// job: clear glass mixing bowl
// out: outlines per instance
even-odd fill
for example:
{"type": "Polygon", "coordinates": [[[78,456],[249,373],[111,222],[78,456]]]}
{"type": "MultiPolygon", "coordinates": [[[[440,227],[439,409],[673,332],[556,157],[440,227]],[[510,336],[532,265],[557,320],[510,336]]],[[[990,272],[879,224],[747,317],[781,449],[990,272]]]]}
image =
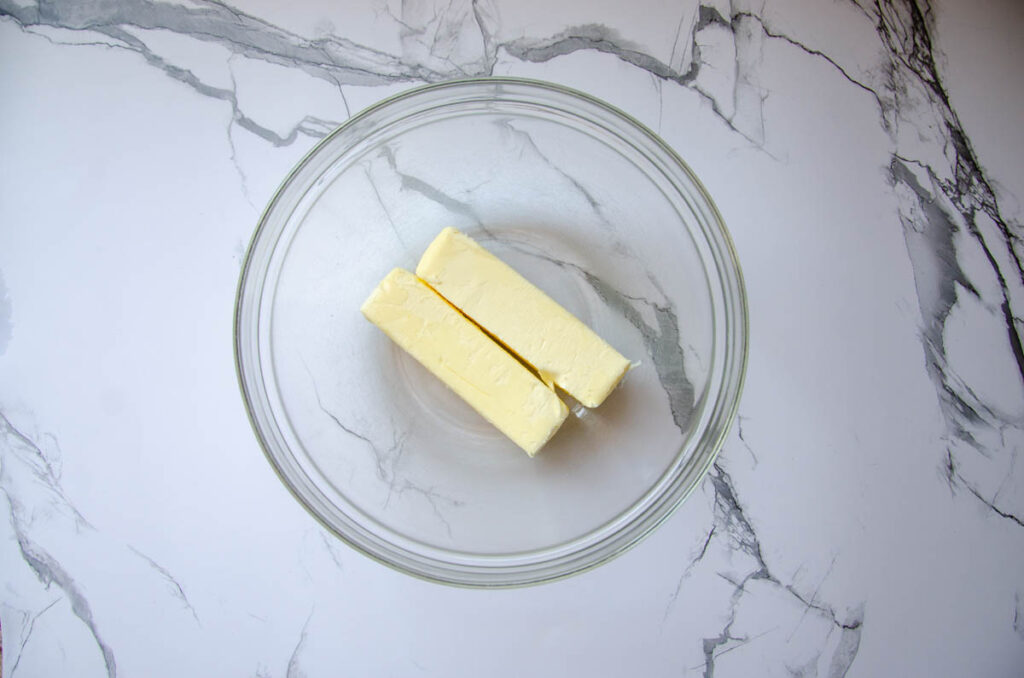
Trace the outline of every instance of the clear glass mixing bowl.
{"type": "Polygon", "coordinates": [[[395,568],[432,580],[467,586],[515,586],[565,577],[606,561],[642,539],[683,501],[711,465],[735,414],[744,375],[748,344],[745,294],[739,264],[721,217],[696,176],[662,140],[628,115],[590,96],[549,83],[506,78],[486,78],[429,85],[394,96],[358,114],[325,139],[292,170],[264,212],[248,250],[238,291],[235,325],[236,361],[242,392],[254,429],[274,469],[299,501],[321,522],[354,548],[395,568]],[[537,458],[530,459],[360,315],[359,305],[392,266],[411,269],[440,228],[451,225],[472,236],[568,308],[637,365],[602,407],[571,418],[537,458]]]}

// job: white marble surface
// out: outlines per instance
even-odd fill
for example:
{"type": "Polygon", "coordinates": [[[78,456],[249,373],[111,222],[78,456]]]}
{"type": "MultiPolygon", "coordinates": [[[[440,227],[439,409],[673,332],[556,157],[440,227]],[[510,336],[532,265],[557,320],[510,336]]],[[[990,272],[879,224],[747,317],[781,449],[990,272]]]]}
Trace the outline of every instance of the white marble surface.
{"type": "Polygon", "coordinates": [[[1020,676],[1024,670],[1024,430],[1024,274],[1021,267],[1024,159],[1022,6],[1014,0],[924,0],[636,3],[376,0],[345,8],[329,3],[0,0],[0,507],[0,607],[4,676],[478,676],[1020,676]],[[264,459],[244,414],[232,363],[231,312],[241,257],[260,210],[289,168],[333,126],[366,105],[417,83],[478,74],[511,74],[556,81],[603,97],[659,131],[701,175],[735,237],[750,293],[752,351],[740,418],[711,476],[666,524],[625,556],[580,577],[525,590],[473,591],[428,584],[380,566],[333,539],[289,496],[264,459]]]}

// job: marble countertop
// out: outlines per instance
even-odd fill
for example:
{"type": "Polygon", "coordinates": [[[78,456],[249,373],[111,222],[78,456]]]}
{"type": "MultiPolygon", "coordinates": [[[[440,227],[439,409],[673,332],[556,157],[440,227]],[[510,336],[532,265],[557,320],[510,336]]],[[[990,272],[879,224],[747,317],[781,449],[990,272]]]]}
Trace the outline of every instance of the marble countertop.
{"type": "Polygon", "coordinates": [[[1024,81],[1023,9],[1013,0],[900,0],[601,2],[373,0],[363,3],[296,2],[0,0],[0,531],[0,612],[3,676],[567,676],[1019,676],[1024,669],[1024,426],[1024,212],[1024,81]],[[381,566],[334,539],[292,499],[266,462],[246,418],[232,363],[232,312],[241,259],[261,209],[290,167],[328,131],[362,108],[415,84],[485,74],[536,77],[583,89],[620,107],[660,133],[701,176],[731,229],[746,276],[751,316],[751,358],[738,420],[711,474],[675,515],[635,549],[590,573],[522,590],[464,590],[426,583],[381,566]]]}

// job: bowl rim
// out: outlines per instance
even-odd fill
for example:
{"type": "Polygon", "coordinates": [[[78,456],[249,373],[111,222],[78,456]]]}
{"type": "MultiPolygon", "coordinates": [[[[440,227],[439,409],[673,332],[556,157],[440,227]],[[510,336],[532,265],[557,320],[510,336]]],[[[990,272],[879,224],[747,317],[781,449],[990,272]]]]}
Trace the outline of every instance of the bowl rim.
{"type": "MultiPolygon", "coordinates": [[[[750,339],[748,303],[743,271],[732,237],[718,208],[702,181],[676,151],[655,132],[627,112],[599,98],[571,87],[544,80],[507,76],[485,76],[449,80],[411,87],[386,97],[351,116],[321,139],[296,162],[278,186],[262,212],[246,248],[236,288],[233,325],[233,348],[236,377],[248,420],[266,459],[283,485],[302,507],[324,528],[356,551],[393,570],[430,582],[471,589],[518,588],[556,581],[589,571],[627,552],[649,536],[677,510],[700,484],[715,462],[734,423],[746,381],[750,339]],[[721,239],[722,253],[731,266],[734,275],[738,349],[732,365],[726,364],[726,369],[737,373],[734,382],[724,378],[721,396],[734,389],[731,401],[721,416],[719,428],[702,463],[687,475],[693,476],[682,492],[673,495],[670,484],[637,519],[656,511],[655,517],[627,539],[581,564],[550,573],[550,561],[541,561],[524,574],[532,575],[513,579],[492,579],[486,576],[462,579],[424,572],[392,560],[366,547],[328,522],[295,487],[276,458],[260,428],[252,398],[246,386],[243,362],[243,292],[252,273],[254,251],[268,225],[269,217],[295,179],[317,154],[339,136],[380,110],[399,102],[430,92],[477,85],[489,86],[504,85],[537,88],[579,99],[621,119],[649,140],[683,171],[709,210],[712,223],[721,239]],[[661,508],[667,499],[671,506],[661,508]]],[[[618,530],[586,548],[588,553],[622,532],[618,530]]],[[[573,564],[575,553],[557,560],[573,564]]]]}

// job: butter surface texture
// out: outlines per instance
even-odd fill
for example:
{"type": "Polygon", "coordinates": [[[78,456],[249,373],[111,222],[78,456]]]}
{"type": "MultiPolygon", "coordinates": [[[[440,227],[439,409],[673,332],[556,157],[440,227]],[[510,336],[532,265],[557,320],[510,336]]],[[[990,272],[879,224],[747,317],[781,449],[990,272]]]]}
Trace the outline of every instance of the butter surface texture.
{"type": "Polygon", "coordinates": [[[583,323],[510,267],[471,239],[453,228],[445,228],[422,255],[416,274],[455,306],[534,368],[545,382],[556,384],[585,406],[599,406],[620,381],[630,366],[630,362],[583,323]]]}
{"type": "Polygon", "coordinates": [[[397,268],[387,275],[363,304],[361,311],[366,317],[531,456],[535,455],[559,428],[568,414],[568,409],[559,397],[510,354],[411,272],[397,268]]]}

